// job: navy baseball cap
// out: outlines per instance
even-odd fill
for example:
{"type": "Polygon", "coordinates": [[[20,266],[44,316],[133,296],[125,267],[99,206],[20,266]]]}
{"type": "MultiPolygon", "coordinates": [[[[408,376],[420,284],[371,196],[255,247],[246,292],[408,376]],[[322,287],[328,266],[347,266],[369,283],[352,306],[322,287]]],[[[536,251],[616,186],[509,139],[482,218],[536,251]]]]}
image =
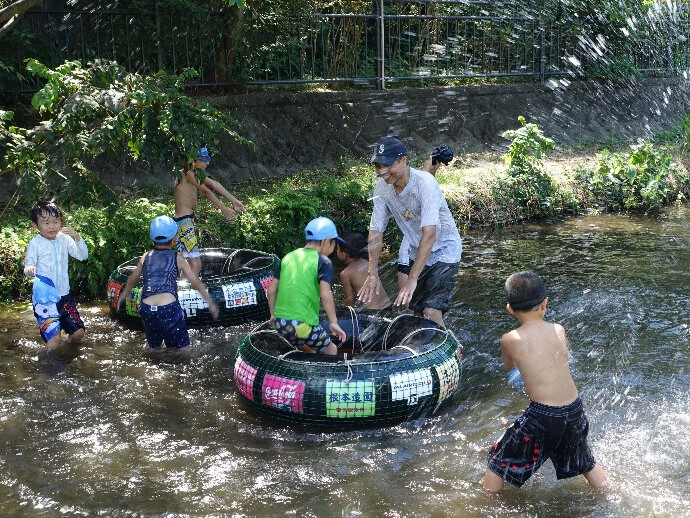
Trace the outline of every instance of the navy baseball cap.
{"type": "Polygon", "coordinates": [[[393,164],[396,160],[402,156],[407,156],[408,154],[406,147],[401,141],[393,137],[383,137],[376,145],[370,162],[381,164],[387,166],[393,164]]]}

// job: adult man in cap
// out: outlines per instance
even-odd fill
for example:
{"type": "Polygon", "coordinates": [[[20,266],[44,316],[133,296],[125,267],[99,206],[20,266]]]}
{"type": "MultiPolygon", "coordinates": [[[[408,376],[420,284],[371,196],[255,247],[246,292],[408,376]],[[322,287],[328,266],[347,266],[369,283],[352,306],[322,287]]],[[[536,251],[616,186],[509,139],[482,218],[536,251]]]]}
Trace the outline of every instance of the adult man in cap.
{"type": "MultiPolygon", "coordinates": [[[[421,170],[428,172],[435,177],[438,170],[442,165],[448,166],[454,157],[451,148],[445,145],[442,145],[435,148],[429,158],[422,165],[421,170]]],[[[409,246],[406,239],[403,239],[399,252],[397,270],[398,287],[402,287],[406,281],[410,269],[409,250],[409,246]]]]}
{"type": "Polygon", "coordinates": [[[366,305],[378,291],[378,268],[384,233],[391,215],[395,220],[409,246],[410,257],[412,261],[407,280],[401,287],[394,304],[408,306],[416,314],[442,324],[444,314],[457,287],[456,278],[462,251],[462,243],[457,227],[443,195],[434,177],[427,172],[411,168],[407,163],[407,149],[401,141],[392,137],[384,137],[377,143],[371,160],[375,165],[378,180],[374,189],[373,198],[374,205],[371,218],[368,243],[369,255],[368,277],[357,296],[366,305]]]}

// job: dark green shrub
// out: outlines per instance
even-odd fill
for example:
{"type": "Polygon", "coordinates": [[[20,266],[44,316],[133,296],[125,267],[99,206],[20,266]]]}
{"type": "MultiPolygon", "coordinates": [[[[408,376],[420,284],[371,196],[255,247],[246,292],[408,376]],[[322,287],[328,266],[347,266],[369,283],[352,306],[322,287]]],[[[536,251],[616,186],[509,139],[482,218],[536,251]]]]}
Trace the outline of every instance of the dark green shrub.
{"type": "Polygon", "coordinates": [[[551,178],[543,169],[543,158],[547,152],[555,148],[555,141],[543,135],[541,129],[535,124],[526,122],[525,117],[521,116],[517,118],[523,127],[516,130],[510,130],[503,133],[504,137],[512,140],[504,159],[507,165],[507,177],[500,179],[494,187],[493,191],[496,204],[505,210],[504,220],[521,219],[533,217],[546,217],[555,215],[554,200],[556,188],[551,178]]]}

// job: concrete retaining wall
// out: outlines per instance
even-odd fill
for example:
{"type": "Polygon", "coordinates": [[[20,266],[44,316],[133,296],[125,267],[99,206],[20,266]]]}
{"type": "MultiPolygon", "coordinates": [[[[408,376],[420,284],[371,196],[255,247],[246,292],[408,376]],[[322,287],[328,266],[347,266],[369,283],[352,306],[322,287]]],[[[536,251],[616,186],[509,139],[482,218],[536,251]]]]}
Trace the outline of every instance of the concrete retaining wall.
{"type": "MultiPolygon", "coordinates": [[[[519,127],[518,116],[522,115],[540,126],[546,135],[566,145],[589,140],[605,140],[609,138],[643,138],[671,128],[690,105],[690,81],[654,79],[613,85],[584,82],[540,84],[519,84],[437,88],[411,88],[379,91],[311,92],[300,93],[268,92],[207,98],[214,105],[229,112],[248,126],[243,134],[259,146],[257,153],[237,144],[226,136],[221,136],[222,156],[215,157],[208,173],[225,182],[237,182],[308,170],[332,168],[344,158],[369,156],[372,146],[381,136],[394,135],[403,140],[412,154],[425,156],[438,144],[450,145],[455,153],[502,150],[508,142],[500,136],[505,130],[519,127]]],[[[129,163],[101,165],[97,174],[112,186],[131,187],[148,183],[173,183],[170,171],[141,171],[129,163]]],[[[1,190],[15,190],[11,182],[2,182],[1,190]]]]}
{"type": "Polygon", "coordinates": [[[586,83],[552,83],[550,88],[540,84],[514,84],[508,85],[363,91],[294,93],[271,92],[210,99],[215,105],[228,110],[233,116],[248,125],[245,135],[259,146],[259,151],[254,153],[226,139],[222,141],[223,156],[213,163],[212,174],[229,181],[264,177],[298,171],[334,167],[342,157],[368,157],[372,146],[381,136],[393,135],[404,141],[412,154],[427,155],[438,144],[450,145],[455,153],[505,149],[507,141],[500,136],[506,130],[519,127],[518,116],[522,115],[540,126],[546,135],[568,146],[588,140],[605,140],[609,138],[643,138],[668,129],[678,122],[682,112],[690,108],[690,82],[674,80],[648,80],[644,82],[613,85],[586,83]]]}

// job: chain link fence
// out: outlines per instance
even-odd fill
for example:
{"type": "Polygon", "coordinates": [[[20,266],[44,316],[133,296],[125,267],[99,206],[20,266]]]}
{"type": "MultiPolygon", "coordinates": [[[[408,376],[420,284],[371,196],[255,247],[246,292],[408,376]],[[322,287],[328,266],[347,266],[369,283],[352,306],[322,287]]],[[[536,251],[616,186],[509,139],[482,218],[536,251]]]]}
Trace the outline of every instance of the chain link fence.
{"type": "Polygon", "coordinates": [[[24,59],[35,58],[52,68],[67,60],[79,60],[84,65],[95,59],[114,60],[132,72],[148,75],[160,70],[176,74],[189,67],[199,71],[197,86],[216,87],[312,83],[317,84],[341,83],[385,88],[393,83],[481,78],[531,78],[545,83],[552,77],[574,77],[592,75],[658,74],[669,75],[682,73],[690,67],[690,20],[674,18],[648,18],[632,23],[616,44],[583,31],[578,20],[533,15],[522,3],[500,2],[375,0],[372,13],[287,12],[271,17],[249,12],[242,20],[229,20],[226,14],[210,14],[202,21],[177,14],[162,13],[157,10],[134,12],[110,11],[53,11],[37,8],[26,13],[12,35],[0,41],[4,64],[0,68],[0,91],[35,91],[41,85],[24,71],[24,59]]]}

